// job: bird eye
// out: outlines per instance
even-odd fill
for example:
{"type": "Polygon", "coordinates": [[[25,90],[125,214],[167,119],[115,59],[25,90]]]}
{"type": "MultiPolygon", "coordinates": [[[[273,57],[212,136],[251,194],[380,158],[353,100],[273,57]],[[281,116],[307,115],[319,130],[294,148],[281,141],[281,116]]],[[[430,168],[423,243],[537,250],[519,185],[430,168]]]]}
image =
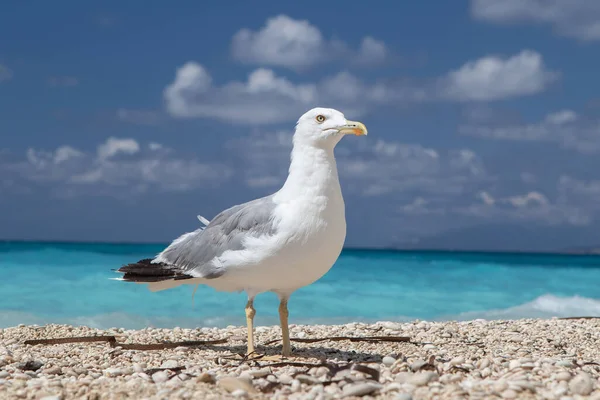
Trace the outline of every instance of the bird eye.
{"type": "Polygon", "coordinates": [[[316,117],[316,121],[319,123],[323,123],[326,119],[325,116],[321,115],[317,115],[316,117]]]}

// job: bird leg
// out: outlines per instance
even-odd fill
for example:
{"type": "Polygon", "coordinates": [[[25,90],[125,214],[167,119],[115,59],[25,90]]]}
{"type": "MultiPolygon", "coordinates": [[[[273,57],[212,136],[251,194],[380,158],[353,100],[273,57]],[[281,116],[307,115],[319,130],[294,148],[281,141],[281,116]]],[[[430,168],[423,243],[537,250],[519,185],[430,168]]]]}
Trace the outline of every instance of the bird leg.
{"type": "Polygon", "coordinates": [[[280,323],[282,332],[282,356],[287,357],[291,356],[291,347],[289,334],[288,319],[289,314],[287,305],[288,299],[286,298],[281,298],[279,308],[280,323]]]}
{"type": "Polygon", "coordinates": [[[254,343],[254,339],[253,320],[256,313],[253,304],[253,298],[249,298],[247,304],[245,308],[247,327],[247,355],[254,353],[255,349],[254,343]]]}
{"type": "MultiPolygon", "coordinates": [[[[278,356],[271,355],[257,354],[255,351],[254,339],[253,320],[256,313],[253,304],[253,298],[249,298],[245,308],[247,327],[247,352],[246,356],[241,358],[240,361],[281,361],[282,358],[289,357],[291,354],[291,348],[288,323],[288,312],[287,303],[288,299],[282,297],[280,301],[279,310],[283,345],[282,350],[282,354],[278,356]]],[[[238,357],[227,357],[233,359],[238,359],[238,357]]]]}
{"type": "Polygon", "coordinates": [[[287,305],[288,299],[287,297],[281,297],[280,300],[279,310],[280,322],[282,333],[282,352],[280,356],[276,355],[272,355],[268,356],[264,355],[263,356],[259,356],[254,360],[279,362],[284,358],[291,356],[291,346],[289,334],[288,319],[289,314],[287,305]]]}

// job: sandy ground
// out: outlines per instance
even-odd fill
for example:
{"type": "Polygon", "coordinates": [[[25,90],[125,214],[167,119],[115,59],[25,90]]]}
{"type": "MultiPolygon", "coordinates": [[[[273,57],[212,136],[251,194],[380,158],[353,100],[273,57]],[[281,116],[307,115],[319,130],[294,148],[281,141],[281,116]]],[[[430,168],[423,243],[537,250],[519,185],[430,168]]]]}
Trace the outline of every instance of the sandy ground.
{"type": "MultiPolygon", "coordinates": [[[[292,326],[292,337],[300,339],[329,338],[336,336],[403,336],[411,338],[408,342],[331,340],[310,343],[294,342],[294,357],[283,361],[271,360],[241,361],[237,355],[245,351],[245,329],[241,327],[188,329],[101,330],[60,325],[16,327],[0,330],[0,399],[171,399],[277,398],[282,399],[333,399],[337,398],[434,399],[600,399],[600,319],[552,320],[483,321],[432,323],[428,322],[363,324],[359,323],[335,326],[292,326]],[[27,339],[113,335],[117,342],[46,344],[24,344],[27,339]],[[134,345],[199,340],[224,342],[192,346],[175,344],[172,348],[153,350],[134,345]]],[[[279,339],[279,327],[257,327],[257,343],[279,339]]],[[[280,342],[258,347],[259,352],[275,356],[281,349],[280,342]]]]}

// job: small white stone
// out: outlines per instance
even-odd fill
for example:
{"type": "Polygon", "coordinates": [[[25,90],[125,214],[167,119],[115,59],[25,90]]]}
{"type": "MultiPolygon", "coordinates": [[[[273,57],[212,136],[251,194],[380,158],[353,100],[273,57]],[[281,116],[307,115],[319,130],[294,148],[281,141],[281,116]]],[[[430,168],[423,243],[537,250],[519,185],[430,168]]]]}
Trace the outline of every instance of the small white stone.
{"type": "Polygon", "coordinates": [[[237,389],[232,392],[231,395],[237,398],[243,398],[248,397],[248,393],[245,391],[241,389],[237,389]]]}
{"type": "Polygon", "coordinates": [[[186,381],[190,379],[191,378],[190,375],[184,373],[180,373],[178,376],[178,378],[182,381],[186,381]]]}
{"type": "Polygon", "coordinates": [[[594,389],[594,384],[589,374],[584,372],[580,372],[579,374],[572,379],[569,383],[569,388],[573,393],[585,396],[589,395],[594,389]]]}
{"type": "Polygon", "coordinates": [[[119,368],[109,368],[104,371],[105,376],[114,377],[118,376],[123,375],[123,371],[119,368]]]}
{"type": "Polygon", "coordinates": [[[152,380],[156,383],[162,383],[167,381],[169,377],[166,371],[158,371],[153,374],[152,375],[152,380]]]}
{"type": "Polygon", "coordinates": [[[574,367],[573,363],[569,360],[561,360],[555,363],[557,364],[554,365],[558,366],[570,368],[574,367]]]}
{"type": "Polygon", "coordinates": [[[294,393],[299,391],[301,387],[301,384],[299,380],[295,379],[294,378],[291,384],[290,389],[293,393],[294,393]]]}
{"type": "Polygon", "coordinates": [[[144,369],[141,364],[137,363],[134,363],[133,366],[133,371],[137,373],[143,372],[144,370],[144,369]]]}
{"type": "Polygon", "coordinates": [[[506,381],[502,380],[499,380],[494,383],[493,387],[496,392],[502,392],[508,388],[508,385],[506,381]]]}
{"type": "Polygon", "coordinates": [[[556,380],[559,381],[569,381],[571,378],[572,377],[570,373],[566,371],[562,371],[558,373],[557,373],[555,377],[556,380]]]}
{"type": "Polygon", "coordinates": [[[271,370],[268,368],[263,368],[261,369],[247,371],[252,377],[257,378],[265,377],[271,373],[271,370]]]}
{"type": "Polygon", "coordinates": [[[395,363],[396,359],[390,356],[385,356],[384,358],[383,356],[382,363],[387,366],[389,366],[388,367],[393,365],[395,363]]]}
{"type": "Polygon", "coordinates": [[[518,360],[511,360],[509,363],[509,370],[512,370],[520,367],[521,366],[521,362],[518,360]]]}
{"type": "Polygon", "coordinates": [[[379,384],[372,382],[360,382],[362,383],[351,384],[345,385],[342,392],[343,397],[362,396],[369,394],[381,389],[383,386],[379,384]]]}
{"type": "Polygon", "coordinates": [[[455,357],[450,361],[450,365],[457,366],[462,364],[465,362],[465,358],[462,356],[457,356],[459,357],[455,357]]]}
{"type": "Polygon", "coordinates": [[[429,371],[425,371],[427,372],[422,372],[415,374],[411,377],[409,379],[407,383],[414,384],[412,385],[419,386],[424,386],[433,381],[437,380],[440,377],[437,373],[429,371]]]}
{"type": "Polygon", "coordinates": [[[290,375],[285,374],[281,374],[279,377],[279,382],[283,384],[288,385],[292,383],[293,379],[290,375]]]}
{"type": "Polygon", "coordinates": [[[177,368],[179,366],[176,360],[167,360],[162,364],[160,368],[169,369],[177,368]]]}

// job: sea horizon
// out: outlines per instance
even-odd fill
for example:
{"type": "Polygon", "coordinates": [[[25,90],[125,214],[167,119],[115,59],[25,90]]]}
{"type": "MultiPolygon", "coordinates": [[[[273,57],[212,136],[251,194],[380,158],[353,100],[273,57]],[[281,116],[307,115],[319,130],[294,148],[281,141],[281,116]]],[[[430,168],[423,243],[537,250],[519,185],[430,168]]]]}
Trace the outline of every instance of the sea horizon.
{"type": "MultiPolygon", "coordinates": [[[[592,246],[583,246],[579,248],[549,250],[545,251],[541,250],[517,250],[513,249],[501,250],[470,249],[468,248],[451,248],[453,249],[439,248],[399,247],[368,247],[344,246],[342,250],[357,251],[370,251],[414,253],[420,252],[437,253],[462,253],[485,254],[497,254],[508,255],[512,254],[537,255],[593,256],[597,254],[600,258],[600,253],[593,252],[589,249],[600,249],[600,244],[598,247],[592,246]]],[[[117,245],[146,246],[168,246],[172,241],[121,241],[99,240],[61,240],[39,239],[0,239],[0,244],[22,243],[27,244],[37,244],[35,243],[50,245],[54,244],[59,245],[67,245],[71,244],[78,245],[117,245]]]]}

